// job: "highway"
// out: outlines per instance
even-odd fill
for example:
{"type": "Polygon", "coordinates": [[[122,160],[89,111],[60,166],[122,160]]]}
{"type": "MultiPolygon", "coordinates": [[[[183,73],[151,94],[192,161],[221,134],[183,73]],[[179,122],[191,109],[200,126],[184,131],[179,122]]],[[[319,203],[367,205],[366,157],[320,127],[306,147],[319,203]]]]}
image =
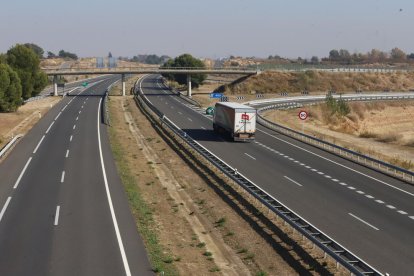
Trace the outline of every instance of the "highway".
{"type": "Polygon", "coordinates": [[[49,111],[16,146],[0,166],[0,275],[153,275],[143,243],[136,229],[136,225],[129,208],[127,199],[115,166],[107,135],[106,125],[102,124],[101,107],[102,96],[109,85],[118,79],[115,77],[107,77],[101,81],[64,98],[49,111]]]}
{"type": "Polygon", "coordinates": [[[259,126],[255,143],[235,143],[213,134],[211,116],[203,114],[203,110],[192,106],[165,88],[157,75],[150,75],[140,80],[141,90],[155,106],[189,135],[205,147],[302,217],[381,272],[393,275],[410,275],[414,269],[414,187],[403,182],[300,142],[278,133],[259,126]]]}

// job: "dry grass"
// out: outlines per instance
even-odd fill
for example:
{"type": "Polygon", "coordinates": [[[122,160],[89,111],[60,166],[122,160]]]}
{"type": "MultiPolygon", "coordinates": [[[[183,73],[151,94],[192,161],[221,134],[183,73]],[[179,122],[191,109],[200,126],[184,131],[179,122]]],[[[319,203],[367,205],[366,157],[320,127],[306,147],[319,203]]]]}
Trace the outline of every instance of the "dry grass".
{"type": "Polygon", "coordinates": [[[306,89],[312,92],[325,92],[331,89],[341,92],[353,92],[359,89],[363,91],[383,91],[386,89],[393,91],[407,91],[414,88],[414,73],[336,73],[312,71],[300,72],[267,72],[250,77],[245,81],[231,85],[227,85],[224,87],[227,93],[243,94],[252,92],[269,93],[279,93],[283,91],[291,93],[297,93],[306,89]]]}

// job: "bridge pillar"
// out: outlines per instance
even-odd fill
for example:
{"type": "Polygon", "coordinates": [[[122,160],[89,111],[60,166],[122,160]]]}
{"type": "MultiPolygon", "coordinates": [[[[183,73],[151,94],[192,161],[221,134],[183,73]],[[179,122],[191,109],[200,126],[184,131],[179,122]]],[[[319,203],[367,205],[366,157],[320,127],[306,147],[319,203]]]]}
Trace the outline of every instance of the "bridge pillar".
{"type": "Polygon", "coordinates": [[[191,81],[191,76],[189,73],[187,76],[187,95],[190,99],[192,97],[191,94],[192,90],[191,81]]]}
{"type": "Polygon", "coordinates": [[[53,82],[54,94],[52,95],[57,96],[58,96],[57,83],[58,77],[59,76],[55,75],[53,77],[53,82]]]}
{"type": "Polygon", "coordinates": [[[125,74],[122,74],[122,96],[125,96],[126,92],[125,94],[125,74]]]}

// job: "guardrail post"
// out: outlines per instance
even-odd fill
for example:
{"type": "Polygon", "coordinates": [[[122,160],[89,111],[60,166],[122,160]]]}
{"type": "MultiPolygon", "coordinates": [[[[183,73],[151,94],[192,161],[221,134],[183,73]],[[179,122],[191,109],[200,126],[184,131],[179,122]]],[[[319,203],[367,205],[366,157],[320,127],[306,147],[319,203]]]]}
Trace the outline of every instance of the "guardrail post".
{"type": "Polygon", "coordinates": [[[192,92],[191,80],[191,76],[189,73],[187,76],[187,95],[190,99],[192,96],[191,94],[192,92]]]}
{"type": "Polygon", "coordinates": [[[53,83],[54,91],[53,95],[56,96],[58,96],[57,85],[57,80],[58,76],[56,75],[54,75],[53,78],[53,83]]]}
{"type": "Polygon", "coordinates": [[[125,74],[122,74],[122,96],[125,96],[125,74]]]}

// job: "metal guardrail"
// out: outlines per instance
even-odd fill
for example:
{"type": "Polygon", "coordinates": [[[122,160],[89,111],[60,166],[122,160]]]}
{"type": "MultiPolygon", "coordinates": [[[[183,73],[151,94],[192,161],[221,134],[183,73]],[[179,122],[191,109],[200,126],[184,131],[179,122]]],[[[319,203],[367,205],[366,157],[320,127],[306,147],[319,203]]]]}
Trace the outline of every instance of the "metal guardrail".
{"type": "Polygon", "coordinates": [[[2,158],[7,152],[16,142],[16,141],[22,137],[24,136],[22,134],[18,134],[20,135],[17,135],[2,148],[0,152],[0,158],[2,158]]]}
{"type": "MultiPolygon", "coordinates": [[[[300,132],[270,121],[261,116],[261,112],[272,109],[276,109],[298,107],[298,102],[284,102],[282,103],[276,104],[264,107],[258,109],[258,114],[257,119],[258,123],[268,128],[286,135],[295,139],[330,152],[336,155],[338,155],[352,161],[397,178],[412,184],[414,184],[414,172],[388,163],[374,158],[328,142],[300,132]]],[[[351,98],[343,99],[348,101],[365,100],[382,100],[405,99],[414,99],[414,96],[407,96],[395,97],[391,96],[387,97],[381,96],[369,97],[365,96],[358,98],[351,98]]]]}
{"type": "Polygon", "coordinates": [[[148,111],[149,110],[157,116],[163,126],[167,127],[214,166],[239,185],[247,192],[280,217],[305,237],[334,259],[338,263],[347,269],[352,273],[356,275],[382,275],[382,274],[344,247],[304,219],[282,204],[277,200],[246,177],[233,168],[189,136],[171,121],[150,102],[142,92],[137,84],[139,80],[135,84],[134,89],[135,95],[135,99],[140,106],[148,111]]]}

